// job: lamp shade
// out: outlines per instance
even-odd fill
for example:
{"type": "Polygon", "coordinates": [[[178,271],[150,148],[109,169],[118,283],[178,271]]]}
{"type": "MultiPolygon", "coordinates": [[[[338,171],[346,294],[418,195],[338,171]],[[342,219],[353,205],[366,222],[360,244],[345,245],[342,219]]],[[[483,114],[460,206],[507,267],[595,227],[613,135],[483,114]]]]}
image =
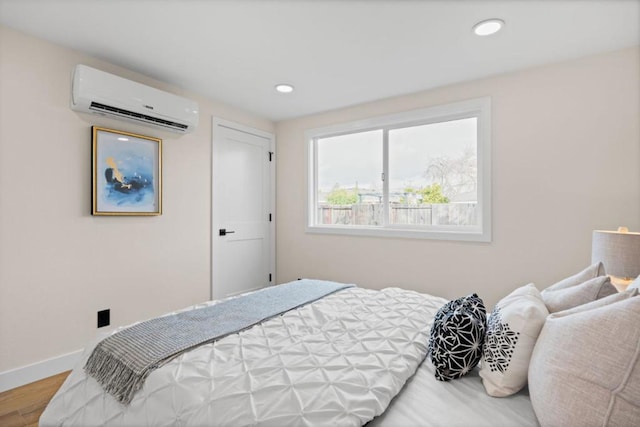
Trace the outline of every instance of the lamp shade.
{"type": "Polygon", "coordinates": [[[640,275],[640,233],[621,231],[612,231],[594,230],[592,240],[592,263],[602,262],[608,275],[610,275],[622,278],[635,278],[640,275]]]}

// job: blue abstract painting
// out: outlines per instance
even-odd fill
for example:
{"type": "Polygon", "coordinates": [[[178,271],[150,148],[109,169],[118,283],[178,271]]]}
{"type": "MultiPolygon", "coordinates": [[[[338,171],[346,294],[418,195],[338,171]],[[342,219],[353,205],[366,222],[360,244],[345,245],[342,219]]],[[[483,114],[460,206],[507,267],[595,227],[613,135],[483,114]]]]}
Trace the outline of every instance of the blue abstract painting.
{"type": "Polygon", "coordinates": [[[96,196],[97,212],[159,213],[159,153],[160,147],[157,141],[105,131],[98,131],[95,161],[96,196]]]}

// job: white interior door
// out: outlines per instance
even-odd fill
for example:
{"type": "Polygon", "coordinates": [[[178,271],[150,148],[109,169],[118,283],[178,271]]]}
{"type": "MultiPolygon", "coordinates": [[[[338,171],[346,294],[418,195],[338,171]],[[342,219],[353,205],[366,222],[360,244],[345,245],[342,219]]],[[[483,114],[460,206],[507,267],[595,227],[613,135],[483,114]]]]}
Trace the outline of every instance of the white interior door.
{"type": "Polygon", "coordinates": [[[212,163],[212,271],[211,294],[213,300],[260,288],[275,282],[274,272],[275,268],[274,185],[275,171],[273,155],[273,136],[264,132],[218,119],[213,120],[212,163]]]}

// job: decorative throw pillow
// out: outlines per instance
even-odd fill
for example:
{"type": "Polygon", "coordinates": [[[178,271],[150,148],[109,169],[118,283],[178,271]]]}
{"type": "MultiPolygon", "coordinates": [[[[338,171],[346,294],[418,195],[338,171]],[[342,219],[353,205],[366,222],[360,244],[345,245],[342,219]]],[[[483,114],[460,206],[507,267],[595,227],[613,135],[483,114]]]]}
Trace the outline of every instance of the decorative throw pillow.
{"type": "Polygon", "coordinates": [[[530,358],[538,336],[547,316],[548,312],[539,292],[534,284],[528,284],[517,289],[498,302],[489,317],[480,370],[479,374],[482,379],[485,389],[489,395],[497,397],[509,396],[517,392],[526,385],[530,358]]]}
{"type": "Polygon", "coordinates": [[[621,295],[613,295],[606,298],[549,316],[535,346],[529,370],[529,391],[533,407],[541,426],[606,426],[637,426],[640,419],[640,327],[640,297],[634,296],[635,292],[626,292],[621,295]]]}
{"type": "Polygon", "coordinates": [[[612,285],[608,276],[599,276],[581,284],[557,290],[542,293],[542,297],[550,313],[561,311],[583,304],[617,293],[616,288],[612,285]]]}
{"type": "Polygon", "coordinates": [[[435,368],[435,378],[441,381],[446,381],[458,378],[470,372],[478,363],[482,355],[482,349],[486,327],[486,311],[482,300],[476,293],[451,301],[443,306],[436,314],[431,331],[429,343],[429,354],[435,368]]]}
{"type": "Polygon", "coordinates": [[[547,292],[563,289],[578,285],[588,280],[601,276],[605,276],[605,270],[602,263],[598,262],[573,275],[562,280],[548,287],[541,292],[543,295],[547,292]]]}

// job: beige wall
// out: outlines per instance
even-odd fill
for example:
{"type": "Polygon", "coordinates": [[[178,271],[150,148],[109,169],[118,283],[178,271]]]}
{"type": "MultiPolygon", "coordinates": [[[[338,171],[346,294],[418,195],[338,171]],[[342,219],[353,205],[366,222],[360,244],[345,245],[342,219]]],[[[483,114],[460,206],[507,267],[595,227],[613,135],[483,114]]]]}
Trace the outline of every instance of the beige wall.
{"type": "MultiPolygon", "coordinates": [[[[277,125],[278,153],[277,270],[280,283],[303,276],[354,282],[372,288],[396,285],[450,297],[476,290],[490,306],[513,287],[533,280],[541,287],[589,263],[591,230],[625,225],[640,231],[640,205],[639,50],[632,49],[448,87],[285,122],[277,125]],[[305,163],[303,133],[305,129],[488,95],[493,99],[493,243],[485,244],[421,240],[313,235],[304,233],[305,163]]],[[[128,324],[209,298],[210,242],[210,117],[214,115],[272,132],[272,122],[202,98],[97,59],[0,27],[0,372],[80,349],[96,334],[96,311],[110,307],[113,326],[128,324]],[[90,125],[104,126],[163,138],[163,216],[147,218],[111,218],[90,216],[90,125]],[[80,114],[69,109],[70,73],[75,63],[82,63],[197,100],[201,108],[201,125],[195,134],[181,136],[95,116],[80,114]]]]}
{"type": "Polygon", "coordinates": [[[5,28],[0,28],[0,372],[26,365],[80,349],[96,334],[96,311],[110,307],[112,326],[123,325],[209,299],[210,269],[210,158],[211,116],[215,115],[271,132],[275,129],[271,122],[202,98],[110,64],[5,28]],[[163,215],[158,217],[94,217],[90,215],[91,125],[98,125],[163,138],[163,215]],[[201,109],[200,126],[194,134],[179,136],[150,128],[72,111],[69,107],[71,71],[78,62],[197,100],[201,109]]]}
{"type": "Polygon", "coordinates": [[[452,298],[476,291],[490,308],[500,298],[519,285],[532,281],[542,288],[590,263],[591,233],[593,229],[611,229],[623,224],[636,231],[640,230],[640,127],[639,52],[636,48],[450,86],[280,123],[277,127],[278,146],[277,263],[279,281],[310,277],[350,282],[373,288],[400,286],[452,298]],[[303,132],[307,129],[473,98],[492,96],[493,240],[490,244],[305,234],[306,166],[303,132]]]}

